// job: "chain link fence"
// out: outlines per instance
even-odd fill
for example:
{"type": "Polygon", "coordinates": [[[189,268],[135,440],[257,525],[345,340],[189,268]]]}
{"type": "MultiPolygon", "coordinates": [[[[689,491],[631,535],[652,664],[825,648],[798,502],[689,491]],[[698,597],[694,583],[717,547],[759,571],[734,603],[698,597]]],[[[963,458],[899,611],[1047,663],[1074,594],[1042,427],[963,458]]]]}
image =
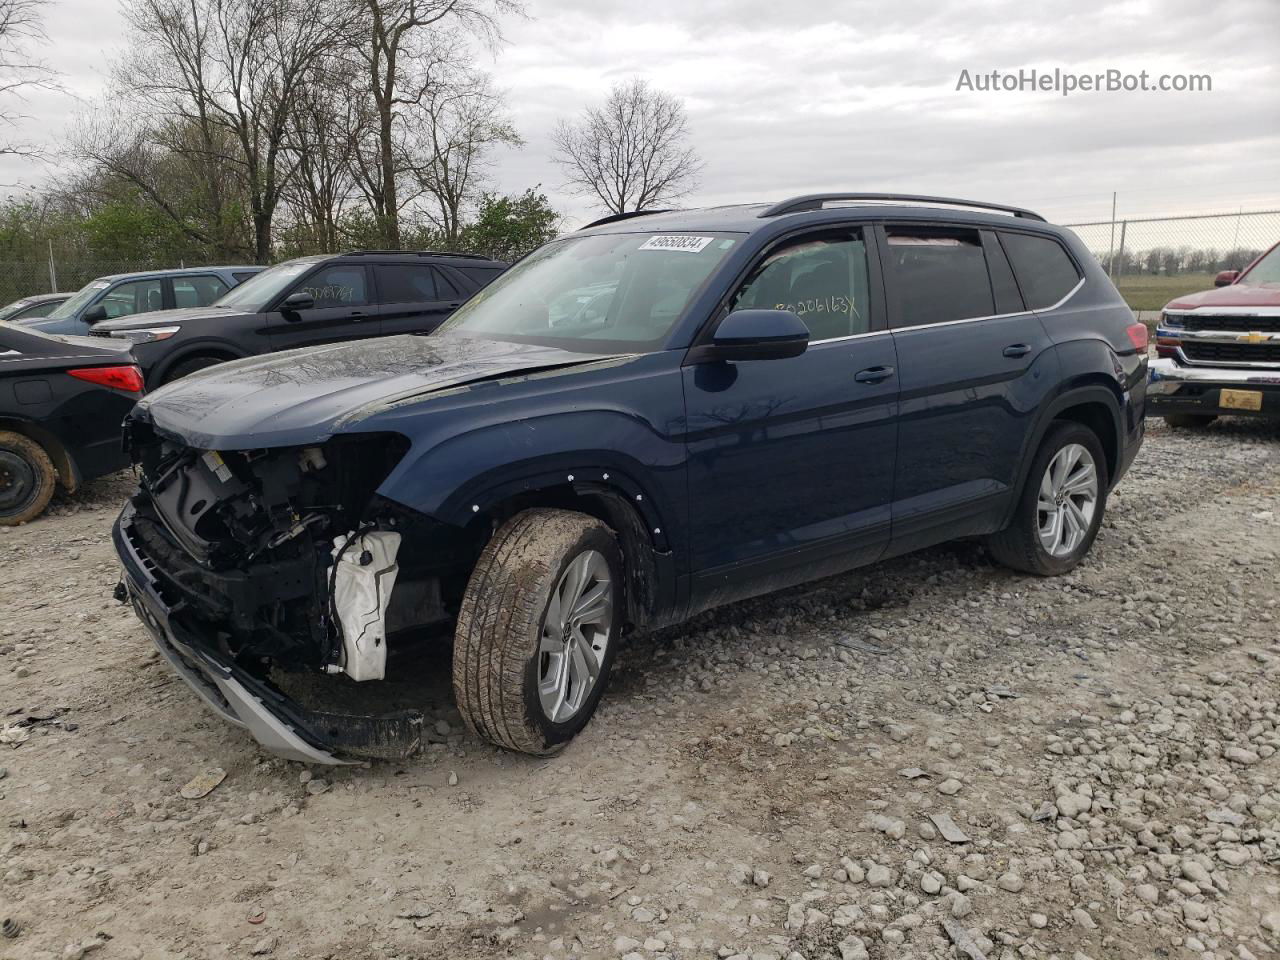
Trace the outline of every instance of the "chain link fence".
{"type": "Polygon", "coordinates": [[[1135,311],[1159,310],[1175,297],[1212,287],[1215,274],[1222,270],[1243,268],[1280,239],[1280,209],[1068,224],[1110,274],[1122,295],[1135,311]]]}
{"type": "Polygon", "coordinates": [[[155,258],[124,260],[111,260],[91,258],[55,258],[37,261],[26,260],[12,261],[0,260],[0,307],[24,296],[54,292],[73,293],[91,281],[104,276],[145,271],[211,265],[231,265],[179,259],[170,260],[155,258]]]}

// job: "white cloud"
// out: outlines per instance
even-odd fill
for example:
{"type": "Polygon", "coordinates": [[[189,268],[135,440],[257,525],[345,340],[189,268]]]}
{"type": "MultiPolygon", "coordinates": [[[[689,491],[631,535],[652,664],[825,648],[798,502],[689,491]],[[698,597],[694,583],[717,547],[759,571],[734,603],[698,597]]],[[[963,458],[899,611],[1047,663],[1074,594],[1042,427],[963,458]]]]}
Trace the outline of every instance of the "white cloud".
{"type": "MultiPolygon", "coordinates": [[[[1121,211],[1132,214],[1280,206],[1280,69],[1274,53],[1280,36],[1280,5],[1271,0],[1237,0],[1208,5],[1199,0],[1094,0],[1048,4],[993,0],[946,5],[917,0],[831,2],[759,0],[529,1],[530,19],[506,22],[507,43],[489,62],[527,146],[502,154],[494,172],[500,188],[514,191],[538,183],[576,220],[593,216],[591,202],[564,194],[561,174],[550,161],[549,133],[556,120],[604,97],[611,83],[639,74],[686,101],[694,142],[707,164],[691,204],[768,199],[820,188],[888,190],[951,194],[1031,206],[1062,222],[1109,214],[1111,191],[1119,191],[1121,211]],[[1052,93],[968,93],[954,90],[960,71],[1016,70],[1022,67],[1213,74],[1212,93],[1080,93],[1065,98],[1052,93]]],[[[102,87],[105,65],[117,52],[123,26],[117,11],[98,0],[60,0],[48,13],[49,61],[66,72],[68,87],[88,99],[102,87]]],[[[27,105],[26,137],[55,139],[76,106],[71,97],[42,94],[27,105]]],[[[43,170],[0,164],[0,182],[37,179],[43,170]]]]}

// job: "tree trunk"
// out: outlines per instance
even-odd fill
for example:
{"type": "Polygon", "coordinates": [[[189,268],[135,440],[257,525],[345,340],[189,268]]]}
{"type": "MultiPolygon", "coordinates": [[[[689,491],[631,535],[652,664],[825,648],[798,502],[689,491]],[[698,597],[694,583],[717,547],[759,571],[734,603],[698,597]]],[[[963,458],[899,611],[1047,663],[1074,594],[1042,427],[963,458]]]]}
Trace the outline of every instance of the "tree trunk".
{"type": "Polygon", "coordinates": [[[394,146],[393,116],[391,106],[380,107],[380,133],[382,193],[382,229],[388,249],[401,249],[401,237],[398,219],[397,174],[394,146]]]}
{"type": "Polygon", "coordinates": [[[255,242],[254,263],[264,265],[270,263],[272,218],[271,214],[259,212],[253,215],[255,242]]]}

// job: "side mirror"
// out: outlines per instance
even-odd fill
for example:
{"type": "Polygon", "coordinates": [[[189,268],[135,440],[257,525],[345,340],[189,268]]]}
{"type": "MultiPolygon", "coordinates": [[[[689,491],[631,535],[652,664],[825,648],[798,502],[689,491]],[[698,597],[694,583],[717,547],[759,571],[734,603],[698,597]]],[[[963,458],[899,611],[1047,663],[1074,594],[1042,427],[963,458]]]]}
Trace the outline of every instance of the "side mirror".
{"type": "Polygon", "coordinates": [[[1221,287],[1234,284],[1240,275],[1240,270],[1225,270],[1218,273],[1215,277],[1214,283],[1215,287],[1221,287]]]}
{"type": "Polygon", "coordinates": [[[307,310],[314,308],[315,304],[314,298],[311,294],[299,291],[291,294],[285,298],[281,305],[282,311],[289,311],[293,312],[307,310]]]}
{"type": "Polygon", "coordinates": [[[98,304],[87,309],[81,316],[82,322],[92,325],[103,320],[107,319],[108,315],[104,305],[98,304]]]}
{"type": "Polygon", "coordinates": [[[689,363],[782,359],[799,356],[806,351],[810,334],[804,322],[792,311],[778,309],[747,309],[730,313],[721,321],[710,343],[697,346],[690,351],[689,363]]]}

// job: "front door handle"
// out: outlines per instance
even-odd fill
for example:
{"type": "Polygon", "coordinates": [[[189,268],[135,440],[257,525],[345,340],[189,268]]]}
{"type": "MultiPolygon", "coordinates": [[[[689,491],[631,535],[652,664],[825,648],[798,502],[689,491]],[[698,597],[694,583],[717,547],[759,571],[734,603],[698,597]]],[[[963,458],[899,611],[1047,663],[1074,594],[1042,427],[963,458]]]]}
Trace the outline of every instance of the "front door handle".
{"type": "Polygon", "coordinates": [[[864,369],[856,373],[854,378],[857,382],[873,384],[881,382],[893,376],[895,367],[884,365],[864,369]]]}
{"type": "Polygon", "coordinates": [[[359,311],[353,311],[350,315],[350,320],[357,322],[363,320],[366,316],[365,312],[359,311]]]}
{"type": "Polygon", "coordinates": [[[1003,355],[1008,358],[1020,358],[1029,354],[1032,348],[1023,342],[1006,346],[1003,351],[1003,355]]]}

